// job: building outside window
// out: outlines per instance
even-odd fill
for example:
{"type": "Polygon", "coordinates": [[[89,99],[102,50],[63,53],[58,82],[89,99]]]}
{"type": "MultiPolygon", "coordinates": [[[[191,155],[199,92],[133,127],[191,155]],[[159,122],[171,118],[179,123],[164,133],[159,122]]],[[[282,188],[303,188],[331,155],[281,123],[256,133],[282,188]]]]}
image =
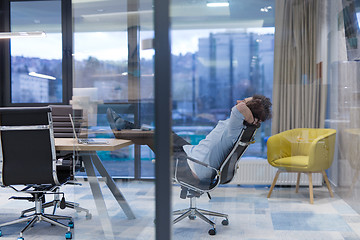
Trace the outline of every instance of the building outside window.
{"type": "Polygon", "coordinates": [[[46,33],[46,37],[40,38],[13,38],[10,40],[11,62],[11,103],[61,103],[63,99],[62,53],[61,0],[56,1],[27,1],[11,2],[10,8],[11,26],[11,31],[16,32],[27,32],[42,31],[46,33]]]}
{"type": "MultiPolygon", "coordinates": [[[[188,139],[191,144],[196,144],[210,132],[219,120],[223,120],[229,117],[231,108],[236,104],[236,100],[240,100],[255,94],[261,94],[271,97],[272,93],[274,41],[274,28],[259,28],[255,29],[239,29],[228,31],[215,29],[197,30],[173,30],[173,39],[184,37],[183,42],[174,41],[172,45],[173,97],[173,130],[188,139]],[[187,48],[185,44],[187,36],[191,38],[187,48]]],[[[260,157],[266,157],[265,140],[271,133],[271,121],[263,124],[257,136],[257,143],[246,152],[245,156],[260,157]]]]}

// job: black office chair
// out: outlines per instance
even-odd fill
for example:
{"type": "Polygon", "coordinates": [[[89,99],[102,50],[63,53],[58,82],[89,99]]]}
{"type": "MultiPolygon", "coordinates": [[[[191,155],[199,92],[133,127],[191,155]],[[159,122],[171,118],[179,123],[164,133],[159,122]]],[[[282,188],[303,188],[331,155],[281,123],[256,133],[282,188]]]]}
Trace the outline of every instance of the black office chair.
{"type": "MultiPolygon", "coordinates": [[[[71,105],[49,105],[52,109],[52,113],[54,129],[54,137],[57,138],[73,138],[74,136],[69,114],[73,117],[74,122],[75,130],[78,135],[80,135],[82,122],[84,122],[83,115],[83,111],[79,109],[73,109],[71,105]]],[[[81,137],[87,137],[82,135],[81,137]]]]}
{"type": "MultiPolygon", "coordinates": [[[[53,125],[54,135],[55,138],[73,138],[74,136],[69,114],[74,117],[75,132],[79,134],[81,131],[81,122],[83,118],[82,110],[73,109],[71,105],[50,105],[52,112],[53,125]]],[[[57,169],[73,169],[71,172],[70,180],[75,180],[74,172],[79,171],[84,172],[85,170],[80,156],[74,152],[64,151],[56,151],[57,163],[57,169]]],[[[81,207],[79,203],[72,202],[63,200],[63,199],[60,200],[59,194],[54,194],[54,199],[51,201],[43,204],[43,208],[53,207],[53,214],[55,214],[57,208],[59,207],[62,209],[69,208],[74,209],[78,212],[82,211],[86,213],[86,219],[91,219],[92,215],[89,210],[81,207]]],[[[23,216],[27,213],[35,210],[34,208],[30,208],[22,211],[21,215],[23,216]]],[[[72,181],[67,181],[66,184],[81,185],[80,183],[72,181]]],[[[55,191],[59,191],[58,187],[55,191]]]]}
{"type": "Polygon", "coordinates": [[[205,216],[206,215],[226,218],[222,222],[223,225],[228,225],[229,223],[227,214],[220,213],[197,208],[196,205],[196,198],[200,197],[202,194],[207,193],[210,199],[211,199],[209,192],[213,191],[220,184],[228,184],[233,178],[237,168],[237,163],[249,145],[254,143],[254,138],[256,131],[260,126],[260,124],[256,125],[251,125],[244,122],[245,124],[241,132],[237,141],[226,158],[222,163],[218,169],[192,158],[188,157],[186,158],[189,160],[204,167],[211,169],[216,173],[211,182],[202,180],[195,177],[189,177],[190,175],[185,178],[177,175],[177,164],[175,168],[174,181],[181,185],[181,190],[180,197],[184,199],[189,197],[190,201],[190,207],[185,209],[173,211],[173,215],[181,215],[172,221],[174,224],[187,217],[193,221],[198,216],[213,227],[208,232],[211,236],[216,234],[216,224],[205,216]]]}
{"type": "MultiPolygon", "coordinates": [[[[70,169],[57,170],[56,164],[55,147],[52,122],[51,109],[48,107],[18,108],[0,108],[0,160],[0,171],[0,185],[3,187],[9,187],[13,189],[17,192],[31,194],[31,197],[11,197],[11,199],[27,200],[35,203],[35,210],[33,214],[22,217],[16,220],[0,224],[1,227],[23,222],[28,222],[26,226],[21,230],[19,240],[23,240],[23,233],[31,227],[37,222],[44,221],[57,226],[67,229],[65,236],[67,240],[72,238],[71,228],[74,226],[72,217],[48,214],[45,214],[43,210],[44,194],[54,194],[54,192],[64,195],[63,193],[55,191],[70,178],[70,169]],[[58,220],[69,220],[68,226],[58,220]]],[[[3,234],[0,229],[0,236],[3,234]]]]}

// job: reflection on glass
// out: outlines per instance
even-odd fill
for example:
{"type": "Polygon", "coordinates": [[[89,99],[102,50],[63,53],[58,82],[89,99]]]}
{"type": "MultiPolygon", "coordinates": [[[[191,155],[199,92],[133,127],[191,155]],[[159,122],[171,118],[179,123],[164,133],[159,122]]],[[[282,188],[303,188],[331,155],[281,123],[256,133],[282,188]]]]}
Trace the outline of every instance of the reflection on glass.
{"type": "Polygon", "coordinates": [[[358,213],[360,212],[360,206],[359,202],[360,194],[360,167],[359,148],[360,140],[359,136],[360,124],[359,120],[360,116],[360,100],[359,96],[360,90],[359,80],[360,76],[360,44],[359,46],[360,32],[359,18],[360,8],[359,1],[355,0],[347,1],[331,1],[329,10],[336,20],[330,21],[330,29],[334,35],[327,41],[329,53],[333,56],[329,57],[328,70],[329,74],[328,103],[326,126],[337,130],[335,157],[333,165],[329,172],[329,179],[336,187],[335,192],[358,213]]]}
{"type": "MultiPolygon", "coordinates": [[[[74,87],[81,88],[94,87],[98,89],[98,98],[106,102],[110,102],[127,101],[128,95],[128,83],[127,48],[128,44],[127,39],[127,32],[75,32],[74,37],[74,87]]],[[[77,29],[75,24],[75,30],[77,29]]]]}
{"type": "MultiPolygon", "coordinates": [[[[259,93],[272,98],[274,55],[274,12],[268,9],[266,13],[260,9],[270,5],[275,6],[274,1],[248,1],[244,0],[228,1],[216,1],[223,4],[212,7],[208,5],[214,1],[196,1],[171,1],[171,8],[172,100],[172,130],[193,146],[186,145],[181,147],[187,155],[220,170],[220,166],[228,154],[226,150],[233,149],[234,144],[242,129],[242,118],[234,118],[231,125],[228,120],[232,109],[238,101],[259,93]],[[206,136],[210,136],[207,140],[199,144],[206,136]],[[226,127],[231,126],[231,131],[226,127]]],[[[184,157],[179,155],[179,151],[173,151],[173,159],[178,159],[178,166],[177,176],[185,185],[180,189],[178,185],[174,185],[173,206],[175,223],[184,216],[184,220],[174,225],[174,240],[186,231],[191,232],[193,238],[200,237],[211,238],[208,234],[212,235],[217,234],[222,235],[221,231],[227,231],[227,224],[233,224],[237,221],[236,210],[240,208],[239,201],[231,201],[241,195],[238,191],[236,184],[241,184],[236,176],[242,175],[248,178],[256,175],[257,171],[262,171],[263,165],[268,166],[266,159],[266,138],[271,135],[271,121],[265,121],[257,131],[255,137],[256,142],[247,148],[244,156],[251,156],[249,167],[240,168],[242,172],[236,174],[233,181],[225,187],[221,186],[225,181],[211,193],[210,201],[204,193],[213,188],[218,181],[214,175],[206,175],[209,171],[205,166],[189,161],[181,161],[184,157]],[[211,221],[205,221],[211,225],[202,224],[201,219],[206,219],[199,214],[195,217],[196,207],[212,211],[201,211],[207,218],[209,214],[211,221]],[[229,214],[229,222],[226,216],[214,212],[229,214]],[[189,208],[189,212],[178,210],[189,208]],[[199,203],[194,201],[199,197],[199,203]],[[212,222],[216,223],[216,230],[212,222]]],[[[224,171],[220,176],[235,176],[229,173],[236,169],[236,162],[233,168],[225,168],[230,172],[224,171]]],[[[247,237],[239,234],[239,238],[247,237]]]]}
{"type": "MultiPolygon", "coordinates": [[[[154,51],[147,48],[142,48],[142,39],[153,39],[153,14],[151,1],[115,0],[72,0],[74,28],[74,42],[73,65],[74,73],[72,105],[84,109],[88,117],[92,117],[94,121],[88,125],[90,137],[115,138],[116,129],[110,127],[108,113],[110,108],[122,118],[134,124],[138,127],[144,124],[154,126],[154,69],[153,62],[154,51]]],[[[152,222],[154,213],[153,181],[145,183],[136,181],[141,178],[154,178],[154,153],[146,146],[130,144],[132,145],[111,151],[96,151],[97,155],[112,179],[116,179],[116,185],[123,194],[134,214],[137,219],[134,221],[130,218],[124,217],[124,208],[113,202],[113,196],[103,195],[108,209],[103,209],[97,202],[102,201],[102,196],[93,195],[96,207],[93,207],[94,217],[100,220],[101,224],[92,229],[77,229],[81,236],[90,232],[94,233],[90,238],[102,239],[108,235],[116,239],[154,239],[155,230],[143,231],[144,226],[142,224],[144,217],[152,222]],[[148,194],[149,198],[145,205],[141,199],[144,195],[148,194]],[[118,179],[131,179],[135,181],[122,181],[118,179]]],[[[84,173],[77,173],[77,177],[89,175],[87,168],[84,173]]],[[[108,180],[100,181],[101,188],[105,185],[108,180]]],[[[98,176],[101,175],[100,171],[94,173],[98,176]]],[[[77,197],[81,197],[81,193],[77,193],[77,197]]],[[[125,204],[121,199],[120,204],[125,204]]]]}
{"type": "MultiPolygon", "coordinates": [[[[151,3],[147,1],[99,1],[100,5],[96,4],[92,6],[83,1],[73,1],[74,15],[74,89],[89,88],[97,90],[97,124],[90,128],[98,130],[105,130],[109,133],[103,133],[108,137],[114,137],[110,129],[106,116],[106,108],[111,108],[125,119],[134,123],[138,126],[145,125],[154,126],[153,102],[154,98],[154,77],[153,62],[154,51],[151,46],[143,47],[143,39],[153,39],[152,14],[151,3]]],[[[123,178],[132,177],[154,177],[154,165],[151,161],[154,157],[154,153],[146,146],[137,147],[132,146],[109,153],[101,153],[101,158],[113,176],[123,178]]]]}
{"type": "Polygon", "coordinates": [[[51,103],[62,102],[62,45],[61,22],[61,1],[31,1],[23,2],[11,2],[11,31],[16,32],[27,31],[43,31],[47,34],[45,38],[15,38],[10,40],[11,52],[11,103],[51,103]],[[25,17],[23,12],[27,12],[25,17]]]}

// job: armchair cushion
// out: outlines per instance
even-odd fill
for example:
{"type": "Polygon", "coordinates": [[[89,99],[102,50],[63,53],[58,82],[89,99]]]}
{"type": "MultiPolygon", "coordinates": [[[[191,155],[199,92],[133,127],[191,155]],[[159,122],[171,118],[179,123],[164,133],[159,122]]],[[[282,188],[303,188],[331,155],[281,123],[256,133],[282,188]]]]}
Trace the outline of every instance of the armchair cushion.
{"type": "Polygon", "coordinates": [[[306,168],[308,165],[309,161],[309,157],[307,156],[294,156],[290,157],[287,157],[278,159],[274,161],[274,163],[280,166],[291,169],[292,167],[301,168],[306,168]]]}

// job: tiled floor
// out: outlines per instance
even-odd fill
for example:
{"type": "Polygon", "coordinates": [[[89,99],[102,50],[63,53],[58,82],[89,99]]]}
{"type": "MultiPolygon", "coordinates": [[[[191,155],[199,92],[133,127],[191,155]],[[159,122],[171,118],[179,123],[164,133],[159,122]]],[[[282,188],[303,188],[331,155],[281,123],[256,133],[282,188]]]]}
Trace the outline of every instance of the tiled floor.
{"type": "MultiPolygon", "coordinates": [[[[173,239],[208,239],[287,240],[343,240],[360,240],[360,216],[347,204],[335,194],[335,198],[330,198],[326,188],[314,188],[314,205],[309,204],[308,188],[300,188],[300,192],[296,195],[293,187],[275,188],[270,200],[266,198],[269,186],[239,186],[230,184],[217,188],[212,194],[212,200],[203,195],[197,202],[198,207],[215,211],[229,213],[229,226],[221,225],[221,218],[211,218],[217,225],[217,234],[213,236],[208,236],[209,225],[199,219],[192,220],[185,219],[173,226],[173,239]]],[[[117,183],[126,197],[137,218],[129,221],[103,182],[102,187],[112,225],[107,227],[113,230],[105,235],[102,229],[90,190],[87,182],[83,182],[83,186],[67,186],[63,188],[68,200],[74,200],[90,210],[93,216],[91,220],[86,220],[84,212],[78,213],[69,209],[62,210],[58,208],[57,213],[63,215],[73,215],[75,223],[73,239],[117,239],[155,239],[155,231],[154,218],[155,212],[154,185],[151,181],[139,182],[130,181],[117,183]]],[[[8,200],[9,196],[14,195],[14,191],[4,187],[0,192],[0,223],[18,218],[21,210],[34,205],[26,201],[8,200]]],[[[66,230],[44,223],[39,223],[23,235],[25,240],[38,239],[65,239],[64,235],[66,230]]],[[[24,224],[11,225],[1,229],[3,234],[2,239],[17,239],[18,235],[24,224]]],[[[179,198],[179,187],[173,186],[173,209],[182,209],[188,207],[189,202],[179,198]]]]}

